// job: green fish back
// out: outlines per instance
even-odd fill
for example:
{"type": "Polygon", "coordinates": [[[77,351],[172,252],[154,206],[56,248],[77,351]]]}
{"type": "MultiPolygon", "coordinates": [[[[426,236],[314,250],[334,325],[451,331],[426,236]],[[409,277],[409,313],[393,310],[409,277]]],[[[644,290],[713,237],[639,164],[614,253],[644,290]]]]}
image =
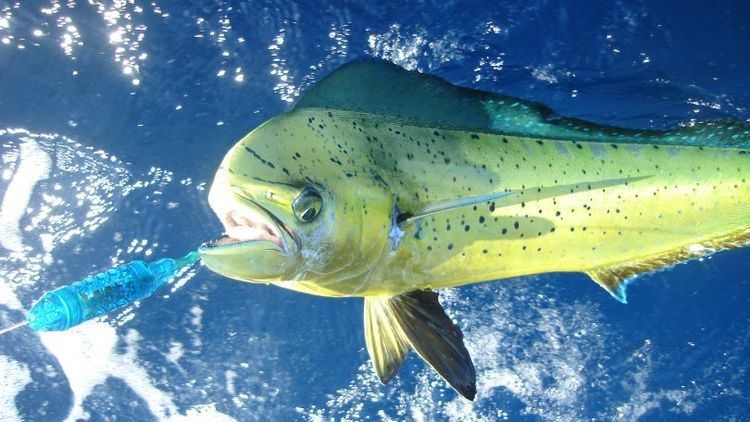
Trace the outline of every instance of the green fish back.
{"type": "Polygon", "coordinates": [[[750,127],[749,123],[733,120],[704,122],[688,127],[665,131],[629,129],[597,124],[559,115],[545,105],[508,96],[456,86],[438,77],[404,69],[389,62],[373,60],[359,60],[344,65],[314,85],[299,100],[294,108],[318,108],[361,112],[393,117],[405,122],[432,127],[537,138],[591,142],[608,142],[668,145],[750,148],[750,127]]]}

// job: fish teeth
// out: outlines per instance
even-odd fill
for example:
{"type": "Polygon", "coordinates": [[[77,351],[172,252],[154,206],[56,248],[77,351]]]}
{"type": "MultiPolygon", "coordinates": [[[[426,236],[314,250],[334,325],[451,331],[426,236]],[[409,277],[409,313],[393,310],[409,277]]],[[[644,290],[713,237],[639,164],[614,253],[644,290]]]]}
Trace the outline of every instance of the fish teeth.
{"type": "Polygon", "coordinates": [[[237,225],[242,226],[247,226],[254,227],[260,225],[252,219],[236,210],[235,210],[230,213],[231,222],[237,225]]]}
{"type": "Polygon", "coordinates": [[[263,228],[258,227],[254,227],[246,225],[239,225],[237,226],[229,227],[227,230],[227,235],[232,238],[238,241],[267,240],[273,240],[273,238],[269,235],[268,231],[263,228]]]}

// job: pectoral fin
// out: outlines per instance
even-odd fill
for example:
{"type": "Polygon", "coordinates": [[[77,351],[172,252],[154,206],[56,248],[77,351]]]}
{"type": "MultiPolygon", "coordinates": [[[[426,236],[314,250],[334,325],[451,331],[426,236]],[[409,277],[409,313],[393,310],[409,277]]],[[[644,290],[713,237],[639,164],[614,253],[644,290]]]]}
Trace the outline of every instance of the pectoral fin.
{"type": "Polygon", "coordinates": [[[403,360],[401,352],[405,353],[406,349],[400,341],[405,339],[417,352],[425,360],[458,392],[467,399],[473,400],[476,394],[476,374],[471,358],[463,342],[463,336],[459,328],[451,321],[439,303],[437,293],[430,291],[417,291],[385,299],[366,298],[366,333],[368,340],[368,349],[381,380],[390,378],[382,375],[393,375],[403,360]],[[389,324],[394,334],[383,335],[383,328],[389,324]],[[380,333],[378,337],[372,328],[377,326],[380,333]]]}
{"type": "Polygon", "coordinates": [[[404,360],[409,348],[409,344],[388,306],[386,302],[391,298],[369,297],[365,299],[364,309],[365,337],[367,349],[378,377],[383,384],[389,383],[398,370],[404,360]]]}
{"type": "Polygon", "coordinates": [[[411,223],[421,218],[445,211],[451,211],[458,208],[470,206],[502,199],[516,194],[510,191],[508,192],[502,192],[485,195],[469,196],[471,197],[453,199],[430,204],[426,206],[415,214],[409,216],[404,219],[404,223],[411,223]]]}

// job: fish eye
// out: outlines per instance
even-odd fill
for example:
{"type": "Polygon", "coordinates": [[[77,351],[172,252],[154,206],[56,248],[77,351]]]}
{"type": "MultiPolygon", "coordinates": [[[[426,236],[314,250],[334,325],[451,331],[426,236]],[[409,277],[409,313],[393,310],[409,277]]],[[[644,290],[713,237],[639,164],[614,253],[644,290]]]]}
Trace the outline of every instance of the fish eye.
{"type": "Polygon", "coordinates": [[[316,189],[312,187],[305,187],[295,199],[292,203],[292,210],[298,220],[304,223],[314,220],[319,214],[322,208],[323,202],[322,197],[316,189]]]}

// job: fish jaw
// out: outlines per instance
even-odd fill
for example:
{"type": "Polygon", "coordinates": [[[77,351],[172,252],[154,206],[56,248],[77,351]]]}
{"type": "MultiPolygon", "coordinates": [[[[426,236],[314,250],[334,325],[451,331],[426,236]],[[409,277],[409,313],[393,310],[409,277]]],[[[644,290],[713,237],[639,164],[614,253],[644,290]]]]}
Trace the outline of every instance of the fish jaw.
{"type": "Polygon", "coordinates": [[[202,246],[199,251],[203,263],[211,270],[219,274],[236,280],[254,282],[269,282],[284,279],[285,270],[291,258],[277,247],[276,243],[265,240],[247,241],[234,243],[230,245],[214,246],[202,246]]]}
{"type": "Polygon", "coordinates": [[[200,246],[199,250],[203,263],[211,270],[227,277],[243,281],[256,282],[270,282],[290,279],[299,260],[299,247],[294,232],[281,220],[268,210],[250,199],[239,195],[231,187],[220,183],[213,186],[209,195],[209,204],[221,221],[226,234],[218,239],[200,246]]]}

